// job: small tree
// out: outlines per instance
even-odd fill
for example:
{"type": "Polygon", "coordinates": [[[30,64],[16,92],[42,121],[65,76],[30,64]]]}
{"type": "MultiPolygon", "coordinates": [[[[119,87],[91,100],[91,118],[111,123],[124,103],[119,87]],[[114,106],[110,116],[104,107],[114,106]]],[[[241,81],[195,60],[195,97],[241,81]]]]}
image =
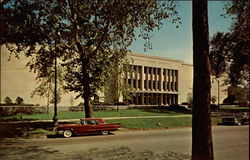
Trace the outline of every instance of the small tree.
{"type": "Polygon", "coordinates": [[[189,92],[187,95],[187,102],[192,105],[193,103],[193,97],[192,93],[189,92]]]}
{"type": "Polygon", "coordinates": [[[211,99],[211,101],[214,105],[217,100],[217,97],[216,96],[212,96],[211,99]]]}
{"type": "Polygon", "coordinates": [[[9,105],[12,104],[13,104],[11,98],[7,96],[4,100],[5,104],[9,105]]]}
{"type": "Polygon", "coordinates": [[[224,102],[222,103],[229,104],[234,104],[236,100],[236,97],[234,95],[230,95],[222,101],[224,102]]]}
{"type": "Polygon", "coordinates": [[[15,100],[15,102],[18,106],[19,105],[23,104],[24,100],[23,98],[18,96],[15,100]]]}

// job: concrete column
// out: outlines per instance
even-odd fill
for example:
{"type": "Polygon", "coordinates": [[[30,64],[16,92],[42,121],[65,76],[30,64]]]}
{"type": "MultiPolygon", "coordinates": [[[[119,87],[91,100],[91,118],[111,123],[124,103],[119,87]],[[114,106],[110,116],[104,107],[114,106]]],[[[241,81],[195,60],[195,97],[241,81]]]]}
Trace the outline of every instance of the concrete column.
{"type": "Polygon", "coordinates": [[[151,67],[151,72],[150,76],[151,84],[150,82],[151,90],[153,90],[153,80],[154,82],[153,77],[153,67],[151,67]]]}
{"type": "Polygon", "coordinates": [[[147,74],[146,81],[147,79],[146,86],[147,90],[149,90],[149,78],[150,80],[149,75],[149,67],[147,67],[146,76],[147,74]]]}
{"type": "Polygon", "coordinates": [[[131,86],[133,89],[133,83],[134,81],[133,82],[134,76],[133,78],[134,73],[133,75],[134,70],[133,69],[133,65],[131,65],[130,77],[131,81],[131,86]]]}
{"type": "Polygon", "coordinates": [[[175,84],[174,86],[175,80],[175,70],[172,70],[172,91],[175,91],[175,84]]]}
{"type": "Polygon", "coordinates": [[[179,79],[178,76],[178,69],[176,72],[176,91],[178,92],[179,79]]]}
{"type": "Polygon", "coordinates": [[[172,104],[175,104],[175,95],[172,95],[172,104]]]}
{"type": "Polygon", "coordinates": [[[167,91],[170,91],[170,70],[168,68],[167,73],[167,91]]]}
{"type": "Polygon", "coordinates": [[[164,82],[163,77],[163,68],[161,68],[160,71],[160,91],[163,91],[163,80],[164,82]]]}
{"type": "Polygon", "coordinates": [[[128,83],[128,73],[129,72],[125,71],[125,80],[126,86],[128,83]]]}
{"type": "Polygon", "coordinates": [[[157,75],[158,71],[158,68],[155,68],[154,82],[155,84],[155,90],[158,90],[158,73],[157,75]]]}
{"type": "Polygon", "coordinates": [[[160,104],[163,105],[163,93],[160,93],[160,104]]]}
{"type": "Polygon", "coordinates": [[[135,80],[136,90],[140,89],[138,87],[139,78],[138,80],[139,69],[138,71],[138,66],[136,66],[135,71],[135,80]]]}
{"type": "Polygon", "coordinates": [[[167,78],[166,73],[166,69],[163,69],[163,90],[166,91],[166,81],[167,83],[166,76],[167,78]]]}
{"type": "Polygon", "coordinates": [[[169,105],[173,104],[172,103],[172,100],[171,102],[172,98],[172,95],[170,94],[168,95],[169,105]]]}
{"type": "Polygon", "coordinates": [[[140,66],[142,67],[141,72],[141,90],[143,91],[145,89],[144,84],[145,86],[144,82],[144,78],[145,76],[144,71],[144,67],[146,66],[140,66]]]}

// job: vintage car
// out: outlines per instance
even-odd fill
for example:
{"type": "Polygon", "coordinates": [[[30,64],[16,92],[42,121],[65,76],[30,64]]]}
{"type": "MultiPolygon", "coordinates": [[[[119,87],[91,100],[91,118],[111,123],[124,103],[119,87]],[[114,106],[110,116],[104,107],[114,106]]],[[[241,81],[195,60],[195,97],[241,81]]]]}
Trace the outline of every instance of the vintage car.
{"type": "Polygon", "coordinates": [[[228,125],[241,125],[241,122],[234,116],[230,116],[226,117],[222,117],[222,121],[221,124],[228,125]]]}
{"type": "Polygon", "coordinates": [[[121,126],[120,124],[109,124],[105,123],[104,119],[96,118],[83,118],[85,119],[80,119],[80,122],[76,124],[73,124],[61,125],[56,128],[56,134],[58,135],[62,135],[67,138],[72,136],[73,135],[83,135],[96,134],[100,134],[107,135],[112,131],[118,130],[121,126]]]}

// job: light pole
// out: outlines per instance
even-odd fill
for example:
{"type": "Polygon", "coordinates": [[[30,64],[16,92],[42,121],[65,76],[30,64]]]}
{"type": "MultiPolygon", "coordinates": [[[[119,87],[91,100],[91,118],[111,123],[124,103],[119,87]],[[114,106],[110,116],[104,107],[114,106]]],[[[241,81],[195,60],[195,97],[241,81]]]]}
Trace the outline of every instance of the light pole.
{"type": "MultiPolygon", "coordinates": [[[[57,47],[58,43],[56,38],[55,40],[55,47],[54,64],[55,62],[54,67],[54,75],[55,73],[54,78],[54,112],[53,123],[54,127],[58,125],[57,109],[58,96],[57,91],[57,59],[58,45],[57,47]]],[[[60,33],[58,30],[57,34],[60,39],[60,33]]]]}

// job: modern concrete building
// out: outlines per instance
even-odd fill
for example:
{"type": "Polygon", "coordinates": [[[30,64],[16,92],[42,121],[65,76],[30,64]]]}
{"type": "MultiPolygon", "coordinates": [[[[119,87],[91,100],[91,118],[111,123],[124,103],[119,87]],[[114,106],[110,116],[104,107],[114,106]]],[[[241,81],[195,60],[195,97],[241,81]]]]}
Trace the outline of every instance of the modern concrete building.
{"type": "MultiPolygon", "coordinates": [[[[129,72],[125,73],[123,77],[125,83],[129,85],[132,89],[130,90],[131,98],[128,100],[129,104],[136,105],[164,105],[179,104],[187,101],[188,95],[192,95],[193,77],[193,65],[184,63],[185,62],[181,60],[177,60],[166,58],[141,54],[130,54],[127,56],[133,60],[133,64],[130,65],[131,68],[129,72]]],[[[120,97],[114,97],[120,95],[117,94],[114,86],[113,85],[106,95],[105,101],[109,103],[113,103],[119,99],[119,101],[124,101],[124,98],[120,97]]],[[[212,95],[218,98],[218,88],[216,83],[212,83],[212,95]]],[[[219,94],[221,98],[220,101],[220,104],[227,95],[220,87],[219,94]]]]}
{"type": "Polygon", "coordinates": [[[176,60],[159,57],[140,54],[132,54],[128,56],[133,59],[134,63],[132,66],[133,67],[132,72],[126,74],[125,79],[127,84],[131,85],[135,89],[130,93],[134,93],[132,95],[131,104],[140,105],[166,105],[177,104],[183,101],[186,101],[186,97],[188,92],[192,92],[190,88],[192,87],[192,65],[186,64],[180,60],[176,60]]]}
{"type": "MultiPolygon", "coordinates": [[[[177,60],[143,54],[129,54],[128,57],[133,59],[133,63],[131,72],[125,73],[123,77],[119,77],[126,83],[130,85],[132,89],[130,91],[131,95],[130,104],[135,105],[160,105],[158,104],[166,105],[186,102],[188,95],[192,95],[193,75],[193,67],[191,64],[187,64],[182,60],[177,60]]],[[[46,105],[48,100],[44,97],[30,97],[31,93],[37,85],[35,80],[36,74],[32,72],[29,72],[29,68],[25,67],[28,60],[26,57],[22,56],[19,60],[13,57],[8,62],[9,52],[5,47],[2,47],[1,62],[1,95],[2,103],[4,98],[8,96],[13,100],[18,96],[23,97],[26,104],[27,103],[46,105]]],[[[112,87],[109,91],[104,94],[100,94],[100,101],[104,101],[108,103],[121,102],[123,101],[123,97],[118,95],[117,87],[112,87]]],[[[219,85],[218,81],[212,81],[212,87],[211,94],[215,96],[220,95],[220,104],[227,96],[227,86],[221,86],[222,80],[219,85]]],[[[70,106],[79,104],[83,100],[81,99],[74,100],[75,94],[73,93],[66,93],[62,95],[61,106],[70,106]]],[[[118,85],[114,80],[113,86],[118,85]]]]}

